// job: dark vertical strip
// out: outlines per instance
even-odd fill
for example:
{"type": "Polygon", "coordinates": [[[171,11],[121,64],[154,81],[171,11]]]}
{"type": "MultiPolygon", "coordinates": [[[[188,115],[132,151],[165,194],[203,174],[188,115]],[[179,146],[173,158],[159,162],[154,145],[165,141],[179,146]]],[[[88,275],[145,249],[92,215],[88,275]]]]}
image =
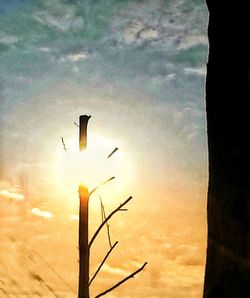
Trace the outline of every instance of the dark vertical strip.
{"type": "Polygon", "coordinates": [[[220,1],[206,0],[209,11],[209,24],[208,28],[209,48],[209,60],[207,66],[206,93],[207,129],[208,137],[209,177],[207,215],[208,213],[208,240],[204,292],[204,298],[229,297],[250,297],[250,198],[249,183],[250,177],[249,173],[250,167],[250,129],[249,122],[250,118],[248,81],[249,69],[248,63],[249,51],[249,28],[247,4],[227,1],[220,1]]]}
{"type": "Polygon", "coordinates": [[[89,194],[88,189],[80,185],[79,190],[80,205],[79,216],[79,279],[78,298],[89,298],[89,260],[88,237],[88,210],[89,194]]]}
{"type": "Polygon", "coordinates": [[[87,128],[88,122],[91,116],[85,115],[81,115],[79,119],[80,126],[79,133],[79,150],[81,151],[85,149],[86,149],[87,145],[87,128]]]}

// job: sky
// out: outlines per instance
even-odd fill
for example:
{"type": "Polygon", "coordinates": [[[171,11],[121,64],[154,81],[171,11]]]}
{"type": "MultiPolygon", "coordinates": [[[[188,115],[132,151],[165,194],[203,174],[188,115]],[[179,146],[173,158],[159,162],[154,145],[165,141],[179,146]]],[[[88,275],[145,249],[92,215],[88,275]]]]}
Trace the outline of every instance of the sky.
{"type": "MultiPolygon", "coordinates": [[[[101,221],[100,196],[108,213],[132,194],[133,198],[128,205],[128,211],[118,213],[110,222],[112,242],[118,240],[119,244],[91,286],[91,296],[93,297],[141,266],[147,260],[149,265],[135,278],[106,296],[112,298],[152,297],[197,298],[202,296],[206,240],[207,147],[204,92],[208,46],[206,31],[208,14],[204,1],[198,0],[123,0],[67,0],[0,0],[0,103],[1,141],[0,214],[1,230],[0,285],[1,295],[9,297],[76,297],[78,261],[77,239],[78,227],[78,184],[85,184],[90,190],[112,176],[116,177],[97,191],[90,199],[90,235],[96,230],[101,221]],[[79,153],[78,144],[78,129],[79,115],[91,115],[88,126],[88,146],[87,151],[79,153]],[[107,159],[108,154],[116,147],[120,148],[111,158],[107,159]],[[64,137],[67,153],[63,149],[61,138],[64,137]]],[[[91,253],[91,273],[93,273],[108,249],[107,235],[104,230],[95,244],[91,253]]]]}

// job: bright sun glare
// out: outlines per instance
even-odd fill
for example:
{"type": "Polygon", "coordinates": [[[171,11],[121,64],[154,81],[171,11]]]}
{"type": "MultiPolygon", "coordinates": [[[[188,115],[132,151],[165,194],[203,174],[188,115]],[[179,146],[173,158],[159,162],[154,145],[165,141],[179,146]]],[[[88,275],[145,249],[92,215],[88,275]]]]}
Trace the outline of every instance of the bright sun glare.
{"type": "Polygon", "coordinates": [[[129,158],[129,154],[124,154],[118,144],[115,142],[97,135],[93,135],[88,136],[88,142],[86,150],[79,152],[78,138],[74,138],[64,141],[68,152],[66,152],[61,148],[56,152],[55,169],[55,179],[58,187],[63,193],[70,197],[76,193],[80,184],[87,186],[90,191],[97,186],[106,180],[114,176],[116,178],[102,187],[102,191],[105,195],[106,190],[110,200],[115,195],[121,195],[123,191],[127,186],[134,173],[131,162],[129,158]],[[120,149],[111,157],[107,158],[116,146],[120,149]]]}

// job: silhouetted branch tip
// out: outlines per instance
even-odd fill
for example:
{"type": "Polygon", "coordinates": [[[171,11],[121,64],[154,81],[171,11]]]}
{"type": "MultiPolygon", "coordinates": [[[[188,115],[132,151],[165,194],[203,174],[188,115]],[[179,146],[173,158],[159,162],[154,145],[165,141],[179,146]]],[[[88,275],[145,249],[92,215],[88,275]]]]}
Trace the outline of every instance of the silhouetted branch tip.
{"type": "Polygon", "coordinates": [[[135,271],[119,282],[110,288],[99,294],[94,298],[98,298],[105,295],[118,287],[127,281],[131,278],[134,278],[135,276],[136,275],[144,269],[147,264],[147,262],[145,262],[140,268],[135,271]]]}
{"type": "Polygon", "coordinates": [[[116,178],[114,177],[112,177],[107,180],[103,182],[92,190],[91,192],[90,190],[89,196],[90,196],[99,188],[105,184],[109,182],[114,179],[116,178]]]}
{"type": "Polygon", "coordinates": [[[107,157],[107,159],[111,157],[118,149],[118,147],[116,147],[107,157]]]}
{"type": "Polygon", "coordinates": [[[66,153],[67,152],[68,154],[64,140],[64,138],[62,136],[61,139],[63,146],[63,151],[64,149],[66,153]]]}

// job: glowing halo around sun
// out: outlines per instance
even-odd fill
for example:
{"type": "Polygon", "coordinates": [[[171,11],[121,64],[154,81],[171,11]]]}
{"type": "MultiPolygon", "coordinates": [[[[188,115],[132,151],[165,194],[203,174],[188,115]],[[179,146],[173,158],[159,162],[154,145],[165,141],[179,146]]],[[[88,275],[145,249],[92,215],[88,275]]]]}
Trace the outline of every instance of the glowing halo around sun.
{"type": "Polygon", "coordinates": [[[100,136],[91,134],[93,135],[88,136],[88,142],[86,150],[79,152],[79,146],[77,137],[71,139],[65,140],[67,152],[65,152],[62,147],[57,151],[54,166],[54,175],[57,187],[63,193],[70,198],[76,195],[80,184],[86,186],[90,191],[106,180],[114,176],[117,178],[101,187],[103,194],[108,196],[110,200],[115,195],[121,195],[127,188],[134,175],[134,171],[131,160],[129,158],[129,154],[124,154],[120,148],[112,157],[108,158],[107,157],[114,148],[120,146],[116,142],[100,136]]]}

